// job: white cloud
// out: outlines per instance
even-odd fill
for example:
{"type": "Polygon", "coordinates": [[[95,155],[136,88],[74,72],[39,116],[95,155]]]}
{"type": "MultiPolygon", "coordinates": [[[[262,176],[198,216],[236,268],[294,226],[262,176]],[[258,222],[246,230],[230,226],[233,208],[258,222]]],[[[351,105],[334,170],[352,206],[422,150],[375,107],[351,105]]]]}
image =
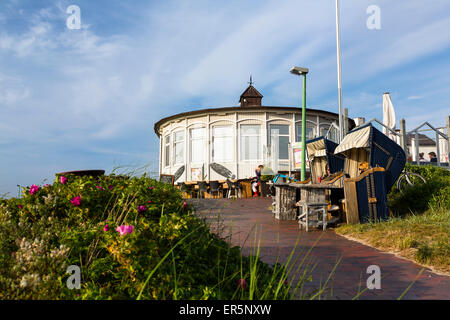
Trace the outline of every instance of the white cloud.
{"type": "Polygon", "coordinates": [[[423,99],[423,96],[418,96],[415,95],[407,97],[407,100],[418,100],[423,99]]]}

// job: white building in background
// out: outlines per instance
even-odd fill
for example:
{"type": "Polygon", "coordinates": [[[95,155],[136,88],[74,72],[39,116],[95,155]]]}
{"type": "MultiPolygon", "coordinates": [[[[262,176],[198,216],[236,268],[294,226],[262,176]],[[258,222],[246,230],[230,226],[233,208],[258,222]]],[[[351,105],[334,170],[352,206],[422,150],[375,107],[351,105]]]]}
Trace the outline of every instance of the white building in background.
{"type": "MultiPolygon", "coordinates": [[[[250,85],[240,96],[240,106],[207,109],[181,113],[164,118],[154,124],[154,129],[160,140],[159,174],[174,174],[181,166],[185,166],[184,173],[176,182],[202,180],[220,180],[225,179],[210,168],[210,164],[214,162],[222,165],[229,169],[239,179],[253,177],[255,168],[260,164],[267,164],[270,160],[270,152],[272,143],[278,144],[278,171],[286,172],[293,167],[291,151],[289,147],[292,143],[301,141],[301,108],[274,106],[262,106],[261,101],[263,96],[254,88],[250,81],[250,85]]],[[[335,141],[338,139],[338,133],[332,123],[338,124],[338,114],[326,111],[314,109],[306,109],[306,128],[307,138],[310,139],[327,134],[328,138],[335,141]]],[[[354,120],[348,119],[348,127],[350,131],[355,125],[354,120]]]]}

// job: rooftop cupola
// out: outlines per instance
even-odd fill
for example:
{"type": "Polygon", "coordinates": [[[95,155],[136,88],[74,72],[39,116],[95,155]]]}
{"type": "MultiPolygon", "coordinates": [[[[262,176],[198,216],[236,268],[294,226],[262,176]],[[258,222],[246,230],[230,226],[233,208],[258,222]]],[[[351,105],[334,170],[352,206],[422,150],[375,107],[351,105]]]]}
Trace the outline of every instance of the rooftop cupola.
{"type": "Polygon", "coordinates": [[[241,107],[253,106],[256,107],[261,106],[261,101],[263,97],[263,96],[257,89],[253,87],[252,76],[250,76],[250,79],[248,88],[241,94],[239,102],[241,107]]]}

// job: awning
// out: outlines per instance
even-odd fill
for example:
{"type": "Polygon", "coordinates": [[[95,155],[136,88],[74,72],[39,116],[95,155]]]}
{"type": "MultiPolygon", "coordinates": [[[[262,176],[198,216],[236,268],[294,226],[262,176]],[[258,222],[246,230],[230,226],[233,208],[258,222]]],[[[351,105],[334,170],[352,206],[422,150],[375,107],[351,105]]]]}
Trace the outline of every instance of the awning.
{"type": "Polygon", "coordinates": [[[334,154],[339,154],[351,149],[358,148],[366,148],[370,146],[369,140],[370,138],[371,126],[367,126],[367,127],[348,134],[344,138],[340,144],[335,148],[334,154]]]}
{"type": "Polygon", "coordinates": [[[311,161],[315,158],[313,157],[319,157],[318,152],[322,152],[326,153],[324,139],[321,139],[316,141],[308,143],[306,146],[309,160],[311,161]]]}
{"type": "Polygon", "coordinates": [[[326,150],[324,149],[320,149],[322,150],[317,150],[314,155],[316,157],[325,157],[326,155],[326,150]]]}

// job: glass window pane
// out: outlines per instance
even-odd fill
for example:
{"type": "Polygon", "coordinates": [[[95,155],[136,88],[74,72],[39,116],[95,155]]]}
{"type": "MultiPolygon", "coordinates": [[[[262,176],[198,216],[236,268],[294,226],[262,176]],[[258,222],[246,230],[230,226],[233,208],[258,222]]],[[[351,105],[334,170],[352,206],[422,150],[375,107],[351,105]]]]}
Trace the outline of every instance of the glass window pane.
{"type": "Polygon", "coordinates": [[[179,164],[184,162],[184,142],[179,142],[181,143],[175,143],[175,154],[174,161],[175,159],[175,164],[179,164]]]}
{"type": "Polygon", "coordinates": [[[314,139],[315,137],[314,130],[315,132],[314,127],[310,126],[307,125],[306,131],[306,135],[308,140],[310,139],[314,139]]]}
{"type": "Polygon", "coordinates": [[[191,162],[202,162],[204,161],[205,147],[205,129],[203,128],[195,128],[190,130],[191,136],[190,147],[191,145],[191,150],[190,154],[191,158],[191,162]]]}
{"type": "Polygon", "coordinates": [[[286,159],[286,161],[289,157],[289,149],[288,151],[289,137],[287,136],[280,136],[279,139],[279,159],[286,159]]]}
{"type": "Polygon", "coordinates": [[[240,130],[241,128],[241,136],[244,135],[260,135],[261,127],[260,125],[241,125],[240,130]]]}
{"type": "Polygon", "coordinates": [[[240,160],[259,160],[261,157],[261,148],[260,146],[261,142],[261,138],[260,134],[261,130],[261,125],[241,125],[240,128],[240,160]]]}
{"type": "MultiPolygon", "coordinates": [[[[306,140],[314,139],[315,138],[314,131],[314,125],[312,124],[307,123],[306,126],[306,140]]],[[[302,126],[301,123],[297,123],[296,126],[296,142],[301,142],[302,140],[302,134],[301,130],[302,126]]]]}
{"type": "Polygon", "coordinates": [[[184,162],[184,130],[179,130],[181,131],[174,132],[174,156],[173,154],[174,160],[174,164],[179,164],[184,162]]]}
{"type": "Polygon", "coordinates": [[[169,166],[170,164],[170,148],[168,144],[165,148],[165,166],[169,166]]]}
{"type": "Polygon", "coordinates": [[[233,146],[232,144],[233,142],[231,137],[220,137],[214,139],[214,155],[213,160],[219,162],[233,161],[232,160],[233,150],[233,146]]]}
{"type": "Polygon", "coordinates": [[[233,134],[232,130],[232,126],[216,126],[214,127],[213,128],[213,134],[215,137],[218,136],[232,136],[233,134]]]}
{"type": "Polygon", "coordinates": [[[191,162],[203,162],[204,160],[204,151],[205,149],[203,140],[193,140],[191,143],[191,162]]]}
{"type": "Polygon", "coordinates": [[[233,161],[234,146],[233,139],[233,126],[215,126],[212,131],[213,137],[213,161],[218,162],[229,162],[233,161]]]}
{"type": "Polygon", "coordinates": [[[184,131],[178,131],[174,133],[174,141],[176,142],[184,140],[184,131]]]}
{"type": "Polygon", "coordinates": [[[272,143],[272,139],[277,135],[278,135],[278,141],[279,159],[285,160],[286,159],[287,160],[289,156],[288,143],[289,145],[289,126],[287,125],[270,125],[270,129],[269,142],[270,145],[272,143]]]}
{"type": "Polygon", "coordinates": [[[204,138],[205,132],[205,128],[195,128],[191,129],[191,138],[194,139],[200,138],[204,138]]]}
{"type": "Polygon", "coordinates": [[[170,164],[170,135],[166,135],[164,139],[165,143],[164,152],[164,164],[165,166],[169,166],[170,164]]]}
{"type": "Polygon", "coordinates": [[[289,135],[289,126],[287,125],[277,125],[271,124],[270,126],[270,130],[279,130],[279,135],[289,135]]]}

